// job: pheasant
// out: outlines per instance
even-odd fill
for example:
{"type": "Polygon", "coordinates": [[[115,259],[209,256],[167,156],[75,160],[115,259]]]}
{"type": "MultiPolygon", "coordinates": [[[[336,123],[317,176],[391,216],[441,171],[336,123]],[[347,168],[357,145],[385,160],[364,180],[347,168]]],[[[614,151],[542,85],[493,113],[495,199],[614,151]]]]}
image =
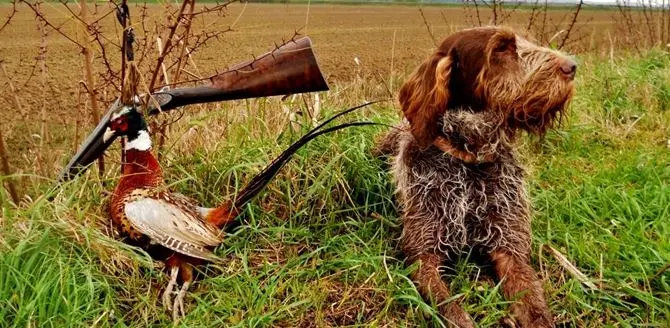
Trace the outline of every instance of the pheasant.
{"type": "Polygon", "coordinates": [[[152,151],[151,137],[142,114],[132,105],[121,105],[109,112],[104,118],[108,120],[101,138],[89,140],[63,171],[71,170],[75,167],[89,164],[107,148],[116,137],[124,137],[125,161],[122,165],[122,174],[111,197],[110,206],[110,215],[113,224],[130,244],[145,248],[155,259],[165,261],[166,269],[171,278],[162,296],[163,304],[172,312],[174,321],[185,314],[183,300],[194,279],[194,266],[206,263],[221,261],[212,250],[223,242],[224,234],[221,230],[235,221],[244,205],[260,192],[300,147],[320,135],[348,127],[375,124],[371,122],[349,122],[325,128],[325,125],[339,117],[372,103],[367,103],[338,113],[310,131],[291,145],[258,174],[251,179],[247,185],[238,192],[235,198],[215,208],[199,207],[195,201],[183,195],[170,191],[164,181],[162,169],[152,151]],[[182,283],[174,298],[170,300],[178,284],[182,283]]]}

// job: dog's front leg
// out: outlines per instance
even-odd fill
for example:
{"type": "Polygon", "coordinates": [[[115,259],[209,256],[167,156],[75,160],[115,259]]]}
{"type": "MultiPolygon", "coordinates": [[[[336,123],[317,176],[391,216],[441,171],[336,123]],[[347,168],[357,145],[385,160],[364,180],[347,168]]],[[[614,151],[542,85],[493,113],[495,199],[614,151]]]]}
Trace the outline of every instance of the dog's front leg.
{"type": "Polygon", "coordinates": [[[496,273],[499,279],[503,280],[502,287],[505,298],[509,300],[518,300],[512,306],[512,312],[519,324],[523,328],[547,328],[554,327],[553,320],[546,303],[542,286],[535,272],[527,260],[502,250],[491,252],[491,258],[494,264],[496,273]]]}
{"type": "Polygon", "coordinates": [[[472,321],[467,313],[455,301],[447,302],[450,296],[450,293],[447,284],[443,281],[439,271],[439,267],[444,259],[440,256],[433,253],[425,253],[415,257],[420,263],[419,268],[413,273],[413,279],[418,287],[419,291],[426,300],[432,300],[435,304],[439,304],[438,308],[440,312],[447,320],[450,327],[461,328],[474,328],[472,321]]]}

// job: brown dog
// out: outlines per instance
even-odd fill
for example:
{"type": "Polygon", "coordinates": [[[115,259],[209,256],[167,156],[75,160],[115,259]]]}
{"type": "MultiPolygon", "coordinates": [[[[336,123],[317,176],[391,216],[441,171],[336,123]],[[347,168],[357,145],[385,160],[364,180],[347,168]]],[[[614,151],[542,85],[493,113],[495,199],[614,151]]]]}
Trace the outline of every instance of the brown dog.
{"type": "Polygon", "coordinates": [[[516,157],[514,142],[522,130],[539,135],[543,134],[557,121],[572,96],[576,62],[559,52],[539,46],[513,31],[497,27],[485,27],[461,31],[448,36],[438,48],[409,78],[401,88],[399,98],[405,118],[410,122],[384,136],[376,149],[383,154],[393,155],[393,173],[403,214],[402,248],[409,262],[421,262],[413,278],[424,298],[433,300],[450,324],[460,327],[473,327],[472,321],[456,302],[447,302],[451,294],[438,269],[456,256],[474,250],[490,259],[497,275],[502,281],[502,290],[507,299],[516,300],[511,311],[522,328],[554,327],[552,317],[547,307],[541,283],[529,262],[531,240],[529,203],[524,184],[524,171],[516,157]]]}

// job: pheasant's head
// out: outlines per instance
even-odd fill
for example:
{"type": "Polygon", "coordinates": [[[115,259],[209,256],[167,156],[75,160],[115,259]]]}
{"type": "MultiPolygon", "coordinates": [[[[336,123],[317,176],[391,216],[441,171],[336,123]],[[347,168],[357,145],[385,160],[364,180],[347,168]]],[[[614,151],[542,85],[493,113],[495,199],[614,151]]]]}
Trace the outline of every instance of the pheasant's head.
{"type": "Polygon", "coordinates": [[[123,106],[111,115],[106,129],[103,135],[103,142],[106,142],[120,136],[127,138],[126,149],[134,149],[144,151],[151,149],[151,140],[149,134],[147,125],[141,113],[133,106],[123,106]]]}
{"type": "Polygon", "coordinates": [[[123,105],[117,101],[99,122],[97,126],[80,147],[78,151],[61,172],[59,177],[59,181],[63,181],[68,180],[76,175],[104,154],[106,150],[114,141],[118,137],[127,137],[126,150],[131,149],[146,151],[151,148],[151,140],[146,122],[136,106],[130,105],[123,105]]]}

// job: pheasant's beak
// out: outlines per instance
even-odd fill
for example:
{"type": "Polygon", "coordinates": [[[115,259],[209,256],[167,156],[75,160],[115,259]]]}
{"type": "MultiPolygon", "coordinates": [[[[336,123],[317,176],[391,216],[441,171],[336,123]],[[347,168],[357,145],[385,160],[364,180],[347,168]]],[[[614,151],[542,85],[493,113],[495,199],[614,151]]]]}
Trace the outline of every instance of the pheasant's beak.
{"type": "Polygon", "coordinates": [[[78,151],[61,171],[58,180],[59,183],[70,180],[80,173],[86,170],[90,164],[103,155],[106,149],[113,143],[117,136],[108,126],[109,121],[112,114],[119,104],[117,100],[110,108],[95,128],[80,147],[78,151]]]}
{"type": "Polygon", "coordinates": [[[116,138],[116,134],[115,133],[111,128],[107,127],[106,128],[103,134],[103,142],[105,142],[105,143],[111,140],[113,141],[114,138],[116,138]]]}

